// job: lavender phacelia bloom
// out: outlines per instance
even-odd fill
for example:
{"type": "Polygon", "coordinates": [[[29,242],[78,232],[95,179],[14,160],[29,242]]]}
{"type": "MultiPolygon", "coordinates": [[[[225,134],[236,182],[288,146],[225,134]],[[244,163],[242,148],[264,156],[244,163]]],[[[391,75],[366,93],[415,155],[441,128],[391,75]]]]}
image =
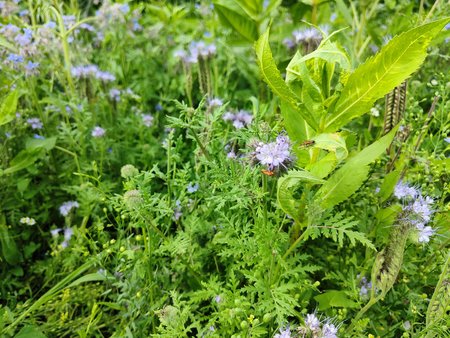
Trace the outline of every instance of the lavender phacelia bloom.
{"type": "Polygon", "coordinates": [[[369,293],[372,287],[372,283],[370,281],[369,282],[365,276],[363,276],[360,281],[359,284],[360,288],[360,292],[359,293],[361,297],[366,297],[369,293]]]}
{"type": "Polygon", "coordinates": [[[425,225],[431,220],[434,211],[433,206],[434,200],[427,196],[424,198],[418,190],[404,183],[399,182],[394,189],[394,196],[403,201],[404,203],[403,207],[404,215],[404,220],[415,226],[416,232],[417,242],[421,243],[425,243],[429,242],[430,238],[436,231],[430,226],[425,225]]]}
{"type": "Polygon", "coordinates": [[[27,122],[33,130],[39,129],[38,130],[43,128],[43,124],[39,118],[31,118],[27,119],[27,122]]]}
{"type": "Polygon", "coordinates": [[[109,93],[109,97],[114,101],[119,102],[121,97],[121,91],[119,89],[113,88],[114,89],[110,89],[109,93]]]}
{"type": "Polygon", "coordinates": [[[63,230],[61,228],[58,228],[50,230],[50,232],[52,236],[53,237],[54,237],[58,236],[59,232],[63,230]]]}
{"type": "Polygon", "coordinates": [[[76,208],[79,208],[79,203],[76,201],[67,201],[62,204],[59,209],[61,215],[64,216],[68,216],[71,211],[76,208]]]}
{"type": "Polygon", "coordinates": [[[233,126],[237,129],[240,129],[245,127],[251,124],[253,117],[248,111],[243,110],[239,110],[237,113],[227,112],[222,116],[223,120],[232,122],[233,126]]]}
{"type": "Polygon", "coordinates": [[[305,320],[304,318],[305,325],[307,328],[313,332],[314,332],[320,329],[320,321],[314,313],[310,314],[307,314],[305,320]]]}
{"type": "Polygon", "coordinates": [[[274,335],[274,338],[291,338],[291,331],[289,326],[285,328],[280,328],[278,333],[274,335]]]}
{"type": "Polygon", "coordinates": [[[100,70],[97,65],[83,65],[85,66],[80,66],[72,67],[71,72],[72,76],[76,78],[85,78],[92,77],[102,81],[107,82],[114,81],[116,77],[112,74],[108,72],[100,70]]]}
{"type": "Polygon", "coordinates": [[[208,107],[210,108],[219,107],[223,105],[223,100],[219,98],[215,97],[216,98],[209,98],[207,101],[208,107]]]}
{"type": "Polygon", "coordinates": [[[189,183],[189,186],[188,184],[187,189],[188,193],[194,193],[199,190],[199,185],[198,183],[192,184],[194,183],[189,183]]]}
{"type": "Polygon", "coordinates": [[[290,141],[288,137],[284,135],[279,135],[274,142],[266,143],[258,142],[255,147],[255,150],[252,154],[253,158],[262,165],[267,167],[268,170],[277,170],[285,167],[292,161],[291,152],[290,147],[291,149],[290,141]]]}
{"type": "Polygon", "coordinates": [[[143,114],[142,116],[142,120],[143,124],[147,127],[151,127],[153,125],[154,117],[152,115],[148,114],[143,114]]]}
{"type": "Polygon", "coordinates": [[[92,131],[91,134],[92,136],[96,138],[100,138],[104,136],[106,132],[106,130],[99,126],[95,126],[92,131]]]}

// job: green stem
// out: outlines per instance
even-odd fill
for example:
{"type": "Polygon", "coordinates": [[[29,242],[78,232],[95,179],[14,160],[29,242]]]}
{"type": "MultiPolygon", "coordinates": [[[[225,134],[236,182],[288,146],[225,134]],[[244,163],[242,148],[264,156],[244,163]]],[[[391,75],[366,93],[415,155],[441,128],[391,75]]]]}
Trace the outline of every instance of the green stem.
{"type": "Polygon", "coordinates": [[[282,258],[284,261],[289,255],[297,246],[303,239],[306,235],[307,231],[307,228],[295,241],[295,242],[291,244],[291,245],[284,255],[283,254],[282,258]]]}
{"type": "Polygon", "coordinates": [[[202,143],[195,132],[192,128],[193,127],[188,127],[188,130],[191,131],[191,132],[193,136],[200,148],[201,148],[202,152],[208,160],[211,160],[210,156],[204,145],[202,143]]]}
{"type": "Polygon", "coordinates": [[[372,297],[369,301],[358,313],[354,318],[351,323],[351,325],[347,328],[346,332],[349,333],[351,332],[356,324],[363,315],[375,304],[383,297],[381,296],[377,296],[379,297],[372,297]]]}

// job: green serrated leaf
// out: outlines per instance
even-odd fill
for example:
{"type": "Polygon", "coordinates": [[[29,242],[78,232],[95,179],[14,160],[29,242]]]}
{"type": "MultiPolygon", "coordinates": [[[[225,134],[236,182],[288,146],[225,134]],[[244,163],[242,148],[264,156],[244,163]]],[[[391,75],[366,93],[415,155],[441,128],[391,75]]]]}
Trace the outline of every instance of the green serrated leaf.
{"type": "Polygon", "coordinates": [[[337,102],[333,114],[327,119],[325,131],[334,131],[343,126],[353,119],[364,114],[370,110],[376,100],[384,96],[410,76],[413,72],[417,70],[424,60],[427,54],[426,50],[433,37],[450,21],[449,17],[425,24],[401,34],[393,39],[374,56],[358,67],[350,76],[337,102]]]}
{"type": "MultiPolygon", "coordinates": [[[[257,57],[257,61],[264,81],[266,82],[274,93],[294,108],[296,113],[308,123],[312,128],[316,130],[318,126],[318,123],[313,114],[309,111],[301,104],[296,96],[282,78],[273,58],[269,43],[269,29],[255,42],[255,49],[257,57]]],[[[297,120],[301,120],[298,117],[297,120]]]]}
{"type": "Polygon", "coordinates": [[[384,152],[385,152],[392,140],[399,126],[396,126],[393,130],[351,158],[326,181],[318,191],[316,194],[316,199],[323,208],[330,208],[339,203],[345,200],[353,194],[359,188],[366,178],[369,172],[369,168],[368,165],[372,162],[384,152]]]}

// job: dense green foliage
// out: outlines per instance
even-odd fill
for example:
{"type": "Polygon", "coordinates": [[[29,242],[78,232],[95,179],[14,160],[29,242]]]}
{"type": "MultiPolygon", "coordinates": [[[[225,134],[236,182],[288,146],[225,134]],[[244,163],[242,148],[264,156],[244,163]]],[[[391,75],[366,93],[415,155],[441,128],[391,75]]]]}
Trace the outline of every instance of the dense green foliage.
{"type": "Polygon", "coordinates": [[[450,335],[449,244],[450,218],[450,76],[449,67],[450,11],[444,1],[343,1],[220,0],[193,2],[159,1],[95,1],[7,0],[0,3],[0,337],[399,337],[445,337],[450,335]]]}

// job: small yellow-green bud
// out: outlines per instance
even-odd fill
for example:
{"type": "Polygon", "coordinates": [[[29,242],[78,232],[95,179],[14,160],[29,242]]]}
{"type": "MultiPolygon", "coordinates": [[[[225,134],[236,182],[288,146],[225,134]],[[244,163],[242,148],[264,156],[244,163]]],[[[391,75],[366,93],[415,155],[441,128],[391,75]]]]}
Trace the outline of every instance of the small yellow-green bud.
{"type": "Polygon", "coordinates": [[[126,206],[130,209],[135,209],[139,207],[143,202],[143,199],[139,190],[129,190],[131,191],[127,191],[124,195],[124,201],[126,206]]]}
{"type": "Polygon", "coordinates": [[[139,170],[132,165],[130,164],[126,164],[128,165],[124,165],[121,169],[121,176],[126,179],[133,177],[139,174],[139,170]]]}

